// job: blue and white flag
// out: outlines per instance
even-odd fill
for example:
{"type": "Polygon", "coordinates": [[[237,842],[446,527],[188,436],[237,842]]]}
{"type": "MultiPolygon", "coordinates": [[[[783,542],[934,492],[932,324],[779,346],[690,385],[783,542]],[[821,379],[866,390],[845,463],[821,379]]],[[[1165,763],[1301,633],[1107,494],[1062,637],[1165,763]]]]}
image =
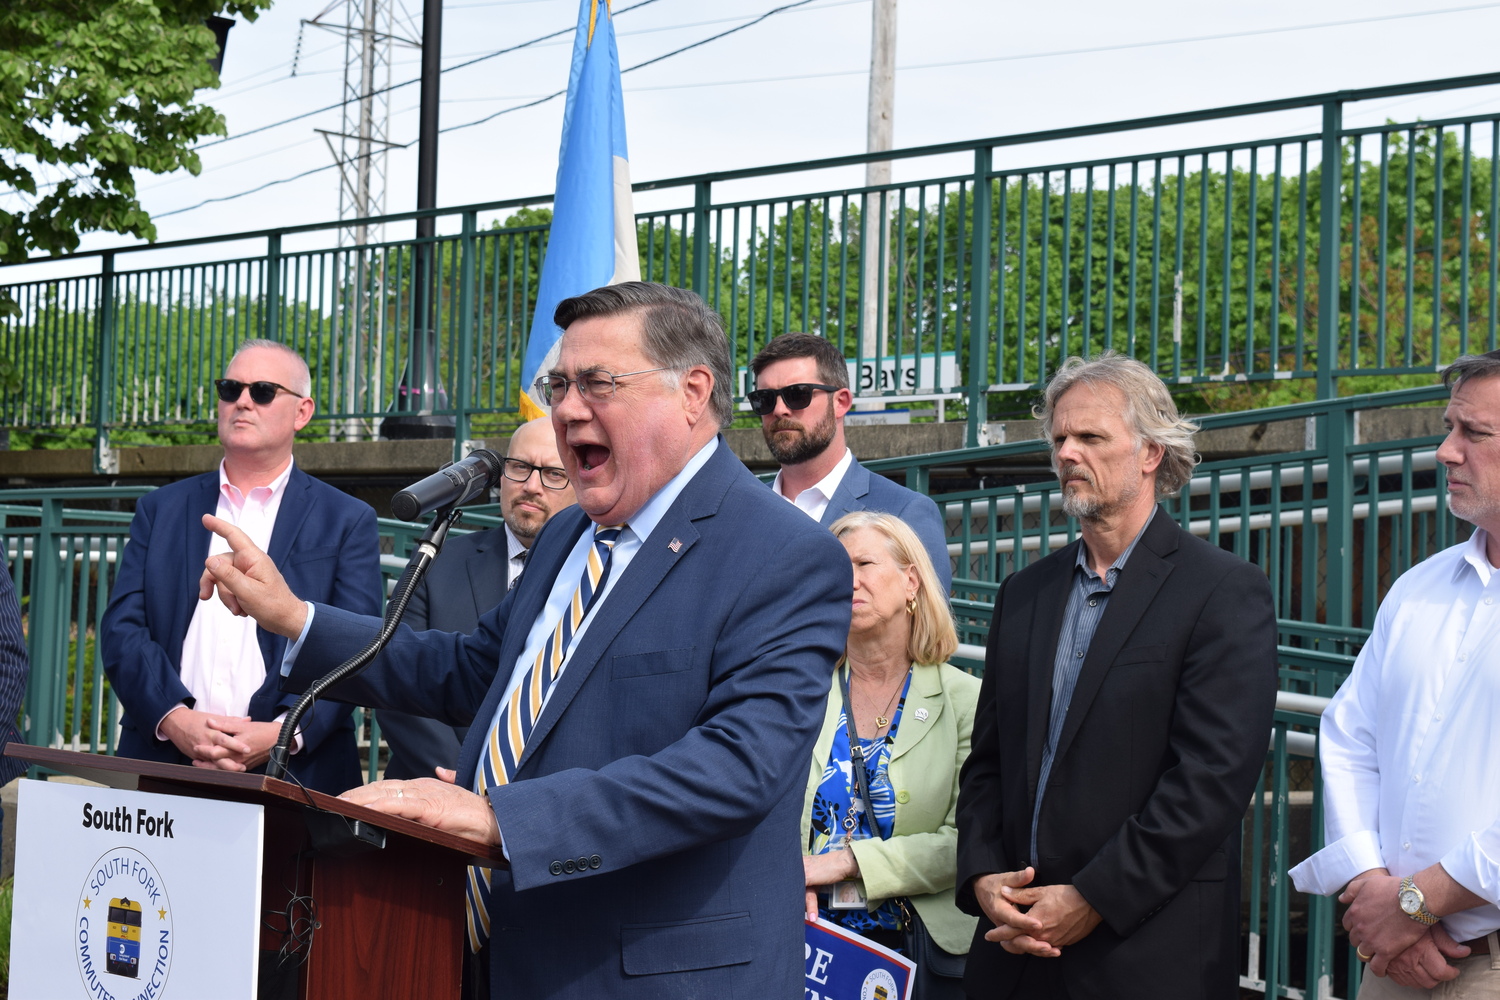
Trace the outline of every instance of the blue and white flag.
{"type": "Polygon", "coordinates": [[[618,58],[608,0],[581,0],[565,111],[550,237],[540,277],[539,292],[522,369],[521,413],[526,420],[547,414],[547,408],[532,384],[556,362],[561,334],[552,317],[560,300],[608,284],[639,279],[640,274],[618,58]]]}

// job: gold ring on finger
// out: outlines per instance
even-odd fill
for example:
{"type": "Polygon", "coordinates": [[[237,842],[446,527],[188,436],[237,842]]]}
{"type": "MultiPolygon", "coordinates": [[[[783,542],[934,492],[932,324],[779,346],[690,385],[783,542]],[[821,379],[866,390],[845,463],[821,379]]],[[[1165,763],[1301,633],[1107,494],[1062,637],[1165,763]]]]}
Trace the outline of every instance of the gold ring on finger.
{"type": "Polygon", "coordinates": [[[1374,955],[1367,955],[1358,947],[1356,947],[1356,955],[1361,962],[1367,963],[1373,959],[1374,955]]]}

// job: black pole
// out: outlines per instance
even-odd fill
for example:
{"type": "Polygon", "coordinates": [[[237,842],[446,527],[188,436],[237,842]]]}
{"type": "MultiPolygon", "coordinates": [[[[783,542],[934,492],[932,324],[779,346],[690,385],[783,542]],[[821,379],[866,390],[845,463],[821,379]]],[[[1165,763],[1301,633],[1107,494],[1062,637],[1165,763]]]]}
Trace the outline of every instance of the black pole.
{"type": "MultiPolygon", "coordinates": [[[[436,217],[430,216],[417,219],[412,282],[413,323],[410,355],[388,417],[382,421],[381,436],[388,439],[451,438],[454,434],[454,417],[434,415],[433,409],[447,409],[449,399],[439,379],[435,313],[437,285],[434,263],[442,260],[432,252],[436,217]]],[[[424,0],[416,210],[436,208],[438,159],[442,15],[442,0],[424,0]]]]}
{"type": "MultiPolygon", "coordinates": [[[[440,66],[442,21],[442,0],[424,0],[417,189],[417,210],[436,208],[437,166],[438,165],[440,66]]],[[[429,217],[417,220],[417,235],[419,239],[434,236],[435,220],[429,217]]]]}

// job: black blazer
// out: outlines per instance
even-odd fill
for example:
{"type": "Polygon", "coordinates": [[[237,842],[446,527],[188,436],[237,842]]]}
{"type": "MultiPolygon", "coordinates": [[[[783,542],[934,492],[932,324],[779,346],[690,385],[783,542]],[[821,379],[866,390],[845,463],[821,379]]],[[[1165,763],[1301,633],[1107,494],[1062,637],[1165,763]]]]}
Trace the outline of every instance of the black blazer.
{"type": "MultiPolygon", "coordinates": [[[[415,631],[434,630],[467,633],[473,631],[482,615],[499,604],[508,591],[509,550],[504,527],[496,527],[465,535],[449,537],[437,560],[413,591],[402,621],[415,631]]],[[[433,767],[455,768],[467,727],[454,727],[430,718],[382,708],[376,715],[391,753],[384,777],[406,779],[433,776],[433,767]]]]}
{"type": "Polygon", "coordinates": [[[1015,956],[982,938],[992,926],[979,909],[971,882],[982,874],[1023,869],[1028,865],[1030,829],[1050,708],[1054,656],[1080,541],[1007,578],[996,598],[970,759],[962,772],[959,802],[958,904],[982,918],[969,956],[966,988],[975,997],[1009,997],[1028,962],[1055,961],[1073,1000],[1236,998],[1238,994],[1239,830],[1266,752],[1277,684],[1276,626],[1268,581],[1258,568],[1183,531],[1164,511],[1157,511],[1123,569],[1089,648],[1063,726],[1039,819],[1037,884],[1073,884],[1104,918],[1100,926],[1054,960],[1015,956]]]}

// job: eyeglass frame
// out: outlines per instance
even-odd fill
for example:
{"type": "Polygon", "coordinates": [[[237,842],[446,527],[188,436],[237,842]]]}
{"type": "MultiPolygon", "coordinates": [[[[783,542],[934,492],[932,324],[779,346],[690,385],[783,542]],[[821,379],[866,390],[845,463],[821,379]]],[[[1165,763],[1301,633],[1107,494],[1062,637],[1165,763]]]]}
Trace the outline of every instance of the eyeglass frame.
{"type": "Polygon", "coordinates": [[[778,401],[785,401],[789,411],[800,411],[812,405],[814,391],[820,390],[834,393],[845,387],[820,383],[800,382],[774,389],[766,388],[758,388],[748,393],[746,399],[753,413],[759,416],[768,416],[774,413],[778,401]],[[810,390],[807,402],[801,406],[794,406],[790,400],[785,397],[784,393],[803,389],[810,390]],[[757,406],[757,396],[764,397],[769,394],[769,407],[763,410],[757,406]]]}
{"type": "Polygon", "coordinates": [[[259,406],[267,406],[274,402],[279,392],[284,392],[299,399],[307,398],[303,394],[281,384],[265,380],[243,381],[225,378],[211,380],[220,401],[231,404],[237,403],[249,389],[252,402],[259,406]],[[262,401],[256,398],[256,386],[271,386],[273,391],[269,399],[262,401]],[[238,387],[232,398],[226,398],[224,394],[229,385],[238,387]]]}
{"type": "Polygon", "coordinates": [[[613,398],[618,380],[625,377],[656,372],[678,370],[676,366],[663,366],[657,368],[614,374],[602,369],[587,370],[572,379],[559,375],[549,375],[540,377],[532,384],[542,395],[547,404],[551,406],[566,398],[568,385],[579,385],[579,396],[586,401],[603,400],[613,398]],[[607,377],[609,381],[609,391],[596,397],[593,392],[582,387],[580,379],[584,377],[596,378],[602,376],[607,377]],[[553,379],[559,379],[564,385],[563,393],[554,396],[553,379]]]}
{"type": "Polygon", "coordinates": [[[570,483],[566,469],[559,467],[549,467],[534,465],[519,459],[507,457],[502,460],[502,473],[505,479],[512,482],[524,484],[529,481],[533,473],[537,474],[539,481],[543,487],[551,490],[558,491],[568,488],[570,483]],[[518,478],[510,473],[512,463],[525,467],[527,471],[524,477],[518,478]],[[555,486],[549,483],[545,474],[549,472],[556,473],[562,477],[562,484],[555,486]]]}

